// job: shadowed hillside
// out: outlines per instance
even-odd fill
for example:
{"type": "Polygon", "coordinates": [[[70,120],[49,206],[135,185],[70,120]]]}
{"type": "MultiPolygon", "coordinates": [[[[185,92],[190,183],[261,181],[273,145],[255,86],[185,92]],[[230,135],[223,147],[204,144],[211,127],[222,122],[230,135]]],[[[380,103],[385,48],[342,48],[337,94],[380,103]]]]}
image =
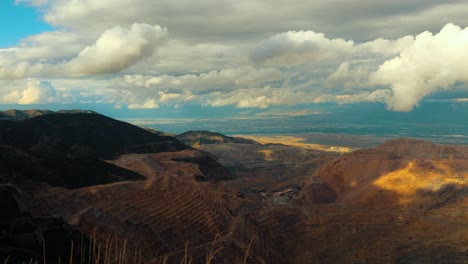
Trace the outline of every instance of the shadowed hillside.
{"type": "Polygon", "coordinates": [[[60,186],[73,189],[82,187],[127,180],[141,180],[145,178],[141,175],[129,170],[124,169],[109,163],[91,158],[51,158],[38,155],[35,153],[30,153],[8,146],[0,146],[0,182],[7,181],[21,182],[25,183],[32,182],[44,182],[52,186],[60,186]]]}
{"type": "Polygon", "coordinates": [[[138,127],[97,114],[81,113],[60,113],[43,115],[20,121],[0,121],[0,144],[6,144],[43,155],[64,157],[92,157],[106,159],[112,158],[125,153],[148,153],[166,151],[175,151],[189,148],[171,136],[160,136],[138,127]]]}
{"type": "MultiPolygon", "coordinates": [[[[85,216],[82,223],[92,221],[84,211],[96,212],[102,202],[113,206],[131,198],[136,198],[149,192],[159,195],[165,195],[152,187],[165,188],[172,180],[181,185],[172,185],[171,192],[180,196],[190,192],[191,185],[194,189],[200,180],[211,182],[231,178],[230,174],[209,155],[189,147],[169,136],[161,136],[138,127],[93,113],[51,113],[17,121],[0,121],[0,186],[5,192],[0,228],[1,256],[11,255],[11,261],[29,261],[30,257],[41,259],[43,239],[55,239],[49,243],[51,249],[57,246],[57,252],[47,257],[52,258],[56,256],[67,257],[65,252],[71,252],[61,245],[70,243],[71,238],[76,241],[76,234],[85,233],[83,237],[93,237],[93,233],[86,228],[102,228],[103,235],[114,234],[125,226],[126,222],[116,221],[118,225],[111,228],[106,221],[98,220],[93,227],[81,223],[80,216],[85,216]],[[120,157],[127,153],[150,153],[163,155],[150,162],[150,171],[143,170],[130,164],[108,160],[120,157]],[[156,172],[157,165],[161,163],[160,172],[156,172]],[[98,191],[98,186],[102,186],[104,192],[98,191]],[[88,189],[96,186],[96,191],[88,189]],[[182,185],[188,185],[187,190],[182,185]]],[[[159,205],[172,207],[170,195],[167,200],[159,205]]],[[[186,239],[178,239],[182,246],[186,239]]],[[[52,263],[58,259],[49,259],[52,263]]],[[[200,204],[206,203],[201,199],[200,204]]]]}

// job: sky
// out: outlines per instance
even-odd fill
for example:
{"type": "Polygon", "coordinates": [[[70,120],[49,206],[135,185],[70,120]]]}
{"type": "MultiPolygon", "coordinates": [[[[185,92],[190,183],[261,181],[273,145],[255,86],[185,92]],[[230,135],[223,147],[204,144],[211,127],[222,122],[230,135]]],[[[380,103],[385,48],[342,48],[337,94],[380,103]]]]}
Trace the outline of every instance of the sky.
{"type": "Polygon", "coordinates": [[[313,114],[320,104],[351,105],[357,107],[366,103],[375,103],[388,112],[412,112],[428,100],[465,104],[468,100],[468,1],[410,0],[381,1],[369,0],[292,0],[288,1],[242,0],[116,0],[112,1],[78,0],[0,0],[0,108],[32,108],[37,106],[55,108],[113,109],[117,111],[135,112],[162,111],[189,115],[195,109],[217,115],[230,114],[227,112],[266,114],[313,114]]]}

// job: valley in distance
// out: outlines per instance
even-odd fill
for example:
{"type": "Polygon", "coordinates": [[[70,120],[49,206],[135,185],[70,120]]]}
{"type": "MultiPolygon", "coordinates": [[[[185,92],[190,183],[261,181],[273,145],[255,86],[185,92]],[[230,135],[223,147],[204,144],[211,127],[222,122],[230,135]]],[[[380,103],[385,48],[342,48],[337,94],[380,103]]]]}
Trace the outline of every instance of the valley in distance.
{"type": "Polygon", "coordinates": [[[279,263],[468,263],[468,146],[435,144],[425,140],[405,138],[393,139],[371,148],[355,148],[304,143],[299,137],[228,136],[208,131],[189,131],[175,136],[153,129],[139,127],[89,111],[8,110],[0,113],[0,263],[279,263]]]}

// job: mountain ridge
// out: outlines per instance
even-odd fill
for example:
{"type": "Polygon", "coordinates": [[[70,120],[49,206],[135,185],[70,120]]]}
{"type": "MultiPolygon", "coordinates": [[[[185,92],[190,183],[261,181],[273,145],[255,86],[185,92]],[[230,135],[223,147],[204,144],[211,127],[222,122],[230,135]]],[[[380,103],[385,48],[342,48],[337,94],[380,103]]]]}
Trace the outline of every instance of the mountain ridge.
{"type": "Polygon", "coordinates": [[[21,110],[15,109],[8,109],[10,110],[0,111],[0,120],[9,120],[14,121],[25,120],[34,117],[43,115],[56,114],[60,114],[69,113],[67,114],[79,113],[98,114],[97,112],[90,110],[83,110],[79,109],[65,110],[54,111],[50,110],[34,109],[21,110]]]}
{"type": "Polygon", "coordinates": [[[58,113],[41,115],[18,121],[10,121],[6,120],[0,121],[0,144],[6,144],[51,156],[91,157],[107,159],[129,152],[142,153],[183,150],[190,148],[171,136],[161,136],[124,122],[113,119],[99,114],[89,113],[58,113]],[[120,131],[113,131],[118,127],[120,131]]]}
{"type": "Polygon", "coordinates": [[[197,146],[209,144],[223,144],[227,143],[246,144],[260,144],[253,140],[240,137],[232,137],[224,135],[220,133],[204,130],[199,130],[197,131],[188,131],[181,134],[174,136],[179,140],[190,146],[197,146]]]}

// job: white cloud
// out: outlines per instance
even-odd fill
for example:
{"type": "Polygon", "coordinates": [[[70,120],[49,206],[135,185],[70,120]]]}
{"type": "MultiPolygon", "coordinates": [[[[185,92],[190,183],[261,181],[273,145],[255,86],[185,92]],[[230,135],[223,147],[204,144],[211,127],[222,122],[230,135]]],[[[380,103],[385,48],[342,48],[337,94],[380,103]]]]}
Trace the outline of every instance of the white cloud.
{"type": "Polygon", "coordinates": [[[147,93],[160,92],[158,91],[179,93],[186,92],[190,92],[194,94],[204,94],[219,91],[227,92],[238,89],[253,87],[257,87],[277,81],[281,81],[288,77],[288,75],[275,68],[261,68],[257,69],[249,66],[235,68],[216,70],[205,73],[197,74],[188,74],[180,76],[163,75],[159,76],[127,75],[121,78],[114,79],[111,88],[129,90],[139,93],[145,93],[145,97],[150,95],[147,93]]]}
{"type": "Polygon", "coordinates": [[[359,54],[359,56],[368,57],[378,55],[380,54],[385,55],[392,55],[400,53],[404,49],[411,45],[415,37],[409,35],[394,40],[388,39],[379,38],[371,41],[365,42],[355,46],[353,52],[359,54]]]}
{"type": "Polygon", "coordinates": [[[357,87],[367,87],[368,78],[370,73],[376,69],[377,65],[374,61],[365,60],[363,61],[357,61],[349,60],[341,63],[334,72],[327,77],[326,81],[326,85],[330,87],[342,87],[348,90],[353,89],[357,87]]]}
{"type": "Polygon", "coordinates": [[[302,110],[286,111],[272,110],[268,110],[254,115],[259,116],[304,116],[321,114],[323,113],[317,110],[312,110],[308,109],[306,110],[302,110]]]}
{"type": "Polygon", "coordinates": [[[167,30],[157,26],[153,26],[146,24],[133,24],[129,29],[118,26],[105,31],[93,46],[89,46],[82,50],[79,55],[67,63],[69,71],[72,75],[93,75],[98,74],[113,73],[121,71],[127,68],[142,59],[152,56],[167,34],[167,30]]]}
{"type": "Polygon", "coordinates": [[[26,38],[18,47],[0,50],[0,78],[50,77],[78,76],[117,73],[152,55],[165,39],[167,34],[167,30],[158,26],[153,26],[146,24],[134,24],[127,28],[116,26],[103,32],[94,44],[90,46],[83,44],[89,40],[81,38],[75,33],[65,31],[59,32],[48,32],[26,38]]]}
{"type": "Polygon", "coordinates": [[[381,90],[375,90],[371,92],[364,92],[353,94],[346,94],[336,95],[334,96],[334,100],[330,100],[336,102],[337,102],[341,104],[349,103],[368,102],[382,102],[386,100],[389,96],[391,92],[389,90],[383,89],[381,90]]]}
{"type": "Polygon", "coordinates": [[[69,31],[62,30],[58,31],[45,32],[27,37],[21,40],[21,43],[17,46],[9,50],[14,53],[14,54],[18,60],[27,60],[33,62],[51,63],[64,61],[73,56],[74,56],[84,48],[87,41],[91,41],[94,39],[69,31]]]}
{"type": "Polygon", "coordinates": [[[108,84],[108,80],[96,79],[81,79],[68,78],[64,79],[54,79],[52,80],[38,79],[4,80],[0,80],[0,104],[19,104],[21,98],[23,103],[30,101],[36,101],[33,103],[59,103],[63,104],[78,103],[114,103],[116,97],[113,91],[107,88],[108,84]],[[32,100],[35,98],[40,98],[37,100],[32,100]]]}
{"type": "Polygon", "coordinates": [[[308,103],[312,102],[314,95],[311,93],[307,93],[303,91],[290,89],[280,88],[265,87],[263,88],[259,88],[239,89],[227,94],[217,93],[211,95],[212,99],[206,100],[205,105],[217,107],[218,106],[233,105],[238,108],[266,108],[273,105],[294,105],[302,103],[308,103]]]}
{"type": "Polygon", "coordinates": [[[468,102],[468,98],[457,98],[453,100],[454,102],[459,103],[464,103],[468,102]]]}
{"type": "Polygon", "coordinates": [[[276,82],[282,83],[288,75],[275,68],[261,68],[257,69],[250,66],[226,69],[199,74],[188,74],[180,76],[160,75],[162,76],[140,75],[126,75],[122,77],[113,79],[109,87],[116,92],[115,98],[126,104],[133,109],[138,108],[143,108],[144,105],[148,105],[150,98],[156,107],[162,104],[177,104],[194,100],[201,103],[212,97],[212,95],[219,93],[224,94],[234,91],[245,90],[253,88],[267,86],[276,82]]]}
{"type": "Polygon", "coordinates": [[[271,105],[323,102],[351,103],[365,101],[384,101],[391,110],[408,111],[427,95],[465,81],[466,42],[464,30],[444,28],[445,33],[416,35],[425,30],[437,31],[448,22],[443,16],[462,26],[468,25],[468,4],[455,0],[378,1],[365,0],[349,1],[260,0],[242,1],[189,0],[171,1],[126,0],[104,1],[82,0],[14,0],[18,4],[37,6],[45,21],[56,27],[54,31],[42,33],[25,38],[15,47],[0,50],[0,80],[23,80],[23,85],[2,86],[0,97],[5,102],[34,101],[36,90],[32,89],[24,95],[26,78],[53,79],[60,102],[103,102],[135,108],[151,108],[170,105],[182,105],[187,101],[206,104],[210,106],[233,105],[240,107],[267,107],[271,105]]]}
{"type": "Polygon", "coordinates": [[[126,70],[126,74],[131,73],[136,73],[144,75],[161,75],[165,74],[170,75],[198,74],[228,68],[236,68],[242,65],[248,65],[250,64],[246,55],[251,47],[247,44],[231,43],[207,42],[201,43],[193,43],[174,38],[172,32],[165,43],[163,43],[158,50],[157,55],[139,62],[133,66],[126,70]]]}
{"type": "Polygon", "coordinates": [[[254,63],[271,66],[288,66],[307,63],[308,64],[329,61],[334,61],[348,55],[354,45],[353,41],[348,41],[341,39],[329,39],[325,37],[323,33],[318,33],[311,31],[291,31],[276,35],[259,43],[249,55],[254,63]]]}
{"type": "Polygon", "coordinates": [[[15,90],[3,96],[3,103],[10,104],[17,104],[20,99],[21,99],[21,95],[19,91],[17,90],[15,90]]]}
{"type": "Polygon", "coordinates": [[[429,32],[424,32],[416,36],[412,44],[401,51],[400,55],[389,60],[382,64],[377,71],[373,73],[370,79],[370,85],[391,86],[392,94],[385,100],[389,109],[397,111],[410,111],[416,106],[420,100],[426,96],[439,90],[444,90],[451,89],[456,82],[468,82],[468,28],[463,29],[453,24],[448,24],[438,33],[434,35],[429,32]]]}
{"type": "Polygon", "coordinates": [[[170,93],[165,93],[161,91],[159,92],[158,93],[159,97],[161,102],[165,102],[173,100],[180,97],[181,95],[182,94],[170,93]]]}
{"type": "Polygon", "coordinates": [[[19,104],[25,104],[46,103],[50,103],[54,101],[56,94],[55,90],[50,81],[39,81],[33,80],[28,83],[28,87],[21,93],[21,97],[18,101],[19,104]]]}
{"type": "Polygon", "coordinates": [[[73,32],[65,31],[56,31],[54,32],[46,32],[28,37],[22,40],[20,44],[14,47],[6,49],[0,49],[0,78],[13,79],[18,79],[28,77],[37,77],[41,78],[48,77],[61,76],[65,74],[63,65],[68,60],[77,54],[86,46],[85,44],[88,40],[73,32]]]}
{"type": "Polygon", "coordinates": [[[450,89],[458,82],[468,82],[468,49],[468,28],[463,29],[453,24],[447,24],[440,32],[434,35],[427,31],[415,36],[407,36],[394,40],[379,39],[358,44],[342,39],[328,39],[324,35],[313,32],[289,32],[276,35],[262,42],[252,51],[251,56],[254,62],[272,66],[292,66],[295,71],[302,68],[305,73],[310,72],[310,65],[331,72],[322,82],[319,77],[300,85],[306,88],[316,86],[328,87],[329,91],[322,89],[322,94],[318,97],[320,101],[333,101],[341,103],[349,103],[361,101],[384,101],[389,109],[396,111],[410,111],[416,106],[422,98],[437,91],[450,89]]]}
{"type": "Polygon", "coordinates": [[[128,104],[128,108],[131,109],[148,109],[159,108],[159,105],[157,104],[155,99],[147,99],[142,103],[140,104],[136,103],[128,104]]]}
{"type": "Polygon", "coordinates": [[[289,31],[289,32],[278,34],[260,42],[250,53],[250,58],[254,63],[259,64],[279,67],[284,66],[291,66],[301,64],[309,64],[326,66],[349,62],[348,60],[362,61],[369,60],[377,60],[398,54],[401,51],[412,44],[414,38],[411,36],[405,36],[395,40],[382,39],[382,38],[358,44],[355,44],[354,41],[337,38],[332,39],[327,37],[322,33],[318,33],[311,31],[289,31]]]}
{"type": "Polygon", "coordinates": [[[12,104],[30,104],[47,103],[51,103],[55,101],[56,97],[56,93],[55,89],[50,81],[42,80],[29,80],[27,83],[27,87],[21,91],[15,90],[3,96],[3,103],[12,104]]]}

